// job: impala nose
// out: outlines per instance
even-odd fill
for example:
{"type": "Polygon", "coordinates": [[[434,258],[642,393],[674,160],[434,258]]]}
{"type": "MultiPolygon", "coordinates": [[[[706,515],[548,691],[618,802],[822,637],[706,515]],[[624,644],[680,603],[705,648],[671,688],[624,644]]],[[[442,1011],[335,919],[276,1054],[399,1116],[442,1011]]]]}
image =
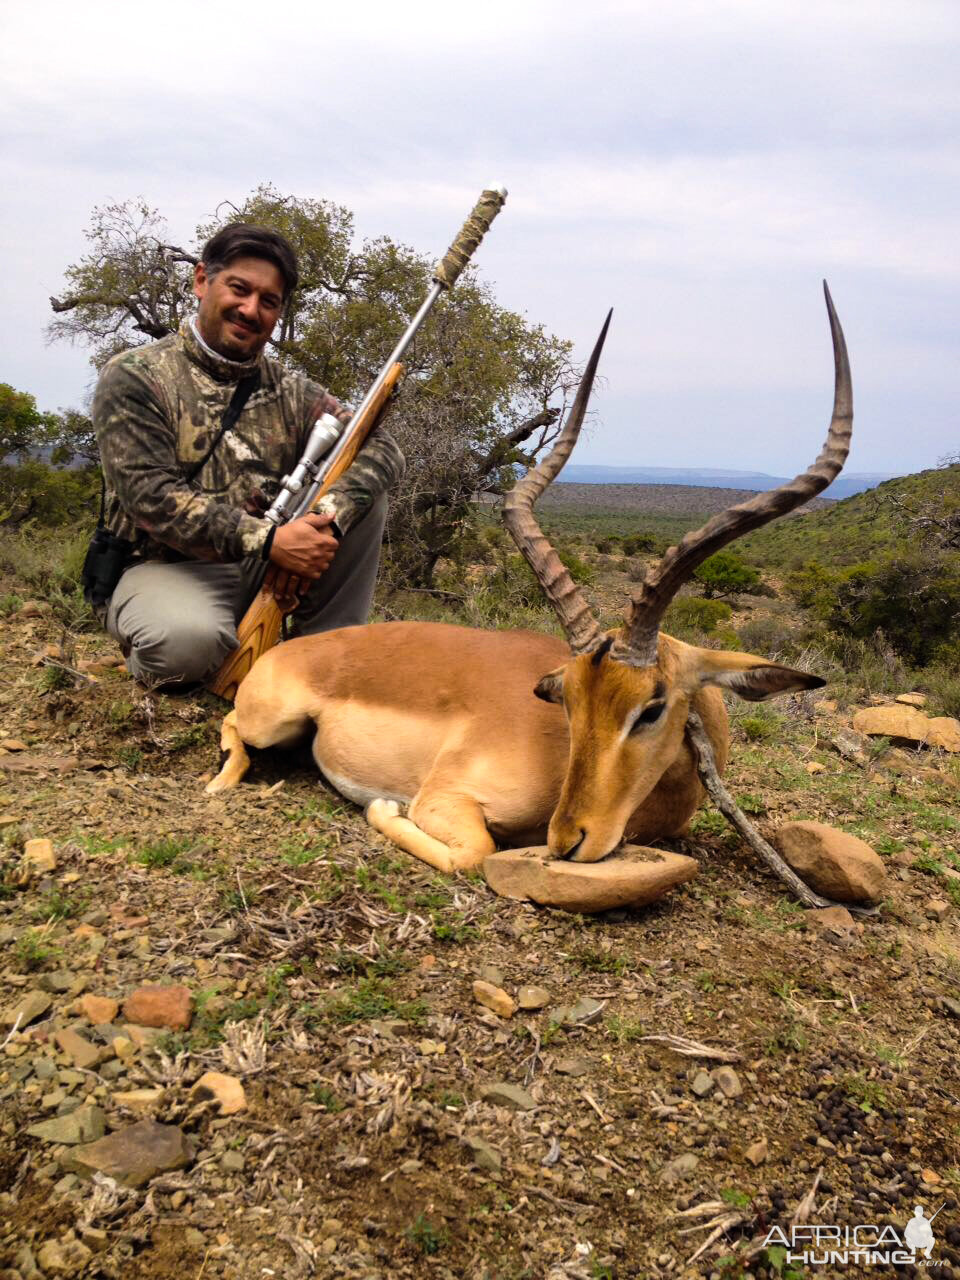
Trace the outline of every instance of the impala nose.
{"type": "Polygon", "coordinates": [[[569,847],[558,855],[558,859],[567,860],[575,859],[577,853],[581,847],[586,837],[586,830],[580,829],[579,834],[579,838],[569,847]]]}

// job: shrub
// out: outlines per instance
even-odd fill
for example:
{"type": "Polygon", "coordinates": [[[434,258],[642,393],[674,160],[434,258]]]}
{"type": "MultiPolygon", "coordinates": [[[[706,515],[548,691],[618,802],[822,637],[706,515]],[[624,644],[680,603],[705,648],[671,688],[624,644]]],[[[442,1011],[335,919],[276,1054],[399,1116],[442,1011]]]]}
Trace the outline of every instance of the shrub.
{"type": "Polygon", "coordinates": [[[665,615],[663,629],[670,634],[685,639],[682,633],[701,632],[711,633],[722,623],[728,621],[732,615],[732,607],[721,601],[704,599],[697,597],[680,597],[672,602],[665,615]]]}
{"type": "Polygon", "coordinates": [[[760,572],[747,564],[735,550],[726,549],[718,552],[708,558],[694,571],[693,578],[701,585],[705,598],[710,598],[738,593],[751,594],[760,584],[760,572]]]}
{"type": "Polygon", "coordinates": [[[68,470],[55,468],[37,460],[29,459],[16,466],[0,466],[0,522],[19,526],[28,521],[46,526],[61,525],[74,522],[82,515],[95,516],[100,492],[99,471],[93,468],[68,470]]]}

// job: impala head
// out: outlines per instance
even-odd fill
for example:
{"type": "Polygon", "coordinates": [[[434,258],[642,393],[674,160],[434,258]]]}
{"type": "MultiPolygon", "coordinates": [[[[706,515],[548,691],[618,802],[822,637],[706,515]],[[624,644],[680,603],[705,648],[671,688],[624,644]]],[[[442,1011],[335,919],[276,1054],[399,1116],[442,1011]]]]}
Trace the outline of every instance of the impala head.
{"type": "Polygon", "coordinates": [[[848,452],[852,418],[850,375],[843,335],[825,285],[835,356],[835,396],[833,416],[824,449],[813,466],[788,484],[724,511],[684,538],[649,569],[640,588],[631,598],[621,629],[603,634],[578,588],[537,525],[532,505],[566,462],[579,433],[610,319],[606,320],[566,422],[550,454],[523,478],[504,501],[504,520],[561,621],[572,649],[572,660],[539,680],[535,696],[563,705],[570,727],[570,758],[560,797],[549,827],[548,844],[554,856],[595,862],[613,851],[621,841],[628,820],[681,751],[691,699],[704,686],[718,686],[752,702],[825,684],[821,678],[784,667],[754,655],[698,648],[659,634],[660,621],[673,596],[704,560],[737,537],[803,504],[827,486],[839,472],[848,452]]]}

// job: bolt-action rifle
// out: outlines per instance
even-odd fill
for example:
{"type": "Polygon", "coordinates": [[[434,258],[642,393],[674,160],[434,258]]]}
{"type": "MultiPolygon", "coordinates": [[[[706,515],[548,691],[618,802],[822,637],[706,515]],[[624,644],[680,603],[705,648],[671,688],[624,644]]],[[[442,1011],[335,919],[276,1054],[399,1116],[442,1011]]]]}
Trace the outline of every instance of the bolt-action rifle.
{"type": "MultiPolygon", "coordinates": [[[[330,415],[321,415],[314,427],[296,469],[283,479],[279,495],[265,516],[277,526],[309,513],[353,461],[373,427],[378,423],[405,370],[400,361],[440,294],[452,287],[503,205],[507,194],[503,188],[484,189],[476,206],[433,273],[433,287],[346,426],[330,415]]],[[[207,684],[209,690],[230,701],[257,659],[279,641],[283,617],[299,603],[299,583],[271,565],[261,587],[238,627],[238,645],[207,684]]]]}

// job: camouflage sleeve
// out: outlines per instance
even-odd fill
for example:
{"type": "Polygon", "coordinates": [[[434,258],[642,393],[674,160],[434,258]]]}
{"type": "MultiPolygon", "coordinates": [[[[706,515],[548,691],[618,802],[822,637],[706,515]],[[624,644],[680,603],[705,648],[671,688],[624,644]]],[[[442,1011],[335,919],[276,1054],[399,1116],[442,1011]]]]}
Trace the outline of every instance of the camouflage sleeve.
{"type": "MultiPolygon", "coordinates": [[[[362,519],[375,500],[399,482],[403,475],[405,467],[404,457],[394,438],[381,423],[374,427],[352,464],[322,498],[313,505],[319,513],[332,515],[341,532],[345,533],[362,519]]],[[[320,400],[313,403],[311,422],[321,413],[332,413],[345,423],[349,423],[350,411],[327,392],[323,392],[320,400]]]]}
{"type": "Polygon", "coordinates": [[[261,554],[271,524],[201,493],[183,478],[177,456],[177,442],[172,415],[161,388],[135,360],[120,358],[108,363],[97,384],[92,413],[107,487],[132,522],[158,541],[188,555],[201,559],[230,562],[261,554]]]}

